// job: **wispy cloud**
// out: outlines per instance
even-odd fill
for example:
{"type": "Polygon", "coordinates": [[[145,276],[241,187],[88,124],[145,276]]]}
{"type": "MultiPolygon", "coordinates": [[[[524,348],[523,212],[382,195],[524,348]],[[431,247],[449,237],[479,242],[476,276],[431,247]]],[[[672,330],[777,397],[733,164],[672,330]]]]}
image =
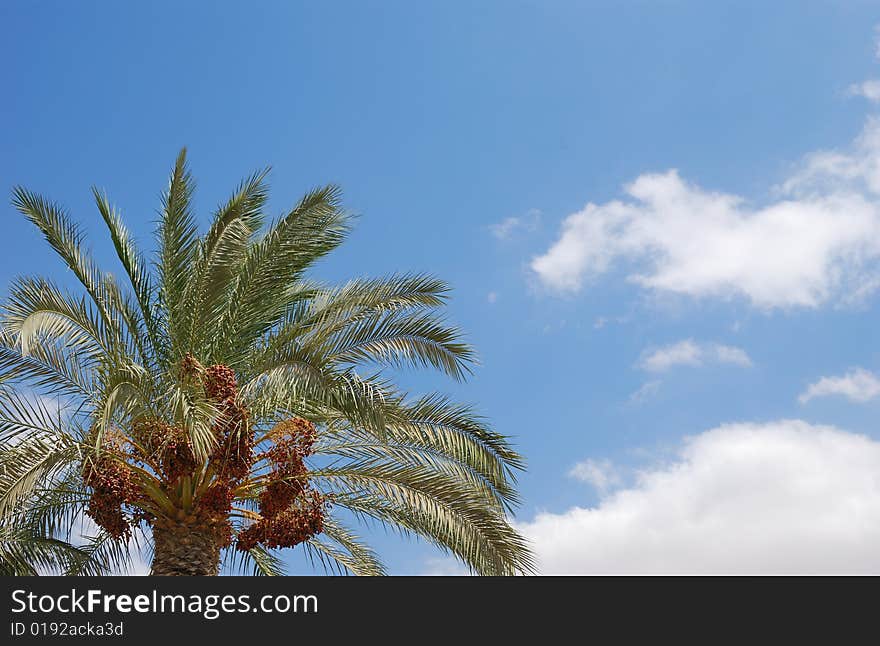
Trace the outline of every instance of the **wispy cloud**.
{"type": "Polygon", "coordinates": [[[662,384],[661,380],[652,380],[645,383],[629,396],[628,403],[636,406],[644,403],[655,395],[659,390],[662,384]]]}
{"type": "Polygon", "coordinates": [[[726,364],[738,365],[744,367],[748,367],[752,366],[752,361],[745,351],[740,348],[733,346],[714,344],[708,348],[710,354],[714,352],[714,357],[718,362],[726,364]]]}
{"type": "MultiPolygon", "coordinates": [[[[871,79],[860,83],[852,84],[848,89],[848,93],[852,96],[861,96],[873,102],[880,102],[880,80],[871,79]]],[[[875,43],[875,58],[880,59],[880,25],[876,25],[874,29],[875,43]]]]}
{"type": "Polygon", "coordinates": [[[651,372],[664,372],[676,366],[698,366],[708,363],[716,363],[729,364],[747,367],[752,366],[752,361],[744,350],[737,347],[713,343],[709,344],[699,344],[691,339],[681,341],[653,350],[645,354],[639,364],[642,369],[651,372]]]}
{"type": "Polygon", "coordinates": [[[621,315],[619,316],[600,316],[594,319],[593,326],[594,329],[602,329],[612,324],[626,324],[630,319],[629,315],[621,315]]]}
{"type": "Polygon", "coordinates": [[[862,368],[855,368],[841,376],[822,377],[814,383],[810,384],[804,392],[798,398],[800,403],[804,404],[817,397],[836,396],[843,396],[851,401],[863,403],[880,396],[880,379],[874,374],[862,368]]]}
{"type": "Polygon", "coordinates": [[[419,573],[422,576],[470,576],[471,574],[468,568],[458,560],[452,557],[447,557],[443,558],[432,558],[428,559],[425,565],[425,569],[419,573]]]}
{"type": "Polygon", "coordinates": [[[598,460],[588,459],[578,463],[569,471],[568,475],[573,478],[591,485],[601,494],[605,494],[610,490],[622,484],[622,477],[613,463],[609,460],[598,460]]]}
{"type": "Polygon", "coordinates": [[[537,209],[531,209],[525,215],[508,217],[500,222],[490,225],[489,229],[496,238],[503,240],[510,238],[517,232],[521,231],[528,232],[533,232],[540,226],[541,218],[541,211],[537,209]]]}
{"type": "Polygon", "coordinates": [[[880,101],[880,80],[873,79],[850,85],[848,89],[848,94],[852,96],[860,96],[874,102],[880,101]]]}

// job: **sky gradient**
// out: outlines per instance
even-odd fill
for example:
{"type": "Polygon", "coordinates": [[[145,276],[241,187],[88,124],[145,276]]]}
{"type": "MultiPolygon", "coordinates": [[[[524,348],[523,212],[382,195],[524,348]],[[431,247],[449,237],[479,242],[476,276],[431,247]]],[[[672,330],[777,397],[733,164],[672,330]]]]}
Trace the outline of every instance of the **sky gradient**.
{"type": "MultiPolygon", "coordinates": [[[[416,373],[402,378],[414,390],[435,388],[477,405],[499,430],[513,436],[530,467],[519,479],[524,500],[515,520],[534,542],[544,572],[673,571],[726,572],[880,572],[880,430],[880,346],[877,342],[880,259],[880,90],[879,8],[867,2],[441,2],[205,3],[17,2],[0,5],[0,123],[0,186],[24,185],[62,203],[88,229],[97,259],[110,263],[113,255],[88,187],[105,188],[143,244],[150,244],[160,194],[177,151],[186,145],[198,188],[196,204],[204,219],[244,176],[271,164],[271,213],[279,213],[315,184],[338,183],[358,221],[349,242],[316,269],[327,281],[410,270],[436,273],[454,287],[449,317],[465,328],[482,361],[472,380],[462,385],[416,373]]],[[[62,272],[42,240],[6,201],[0,244],[0,286],[19,274],[62,272]]],[[[461,568],[433,549],[380,532],[374,538],[392,573],[453,573],[461,568]]],[[[295,571],[311,571],[293,555],[295,571]]]]}

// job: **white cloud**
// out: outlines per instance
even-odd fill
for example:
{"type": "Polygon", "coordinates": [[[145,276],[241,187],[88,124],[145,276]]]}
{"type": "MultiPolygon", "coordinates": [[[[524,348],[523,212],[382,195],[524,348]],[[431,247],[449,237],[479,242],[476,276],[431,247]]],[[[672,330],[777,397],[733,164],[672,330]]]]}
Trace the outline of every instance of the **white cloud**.
{"type": "Polygon", "coordinates": [[[880,283],[880,120],[871,118],[850,150],[819,152],[809,156],[781,186],[779,199],[757,207],[740,196],[707,190],[682,179],[676,170],[642,175],[624,187],[626,198],[587,206],[563,220],[559,238],[545,253],[532,259],[530,266],[542,284],[553,291],[575,293],[617,264],[628,268],[630,281],[648,290],[700,297],[732,298],[741,296],[760,308],[815,307],[827,302],[850,300],[856,292],[863,297],[880,283]]]}
{"type": "Polygon", "coordinates": [[[600,316],[595,319],[593,325],[593,329],[602,329],[612,324],[626,324],[630,320],[628,315],[622,315],[613,317],[605,316],[600,316]]]}
{"type": "Polygon", "coordinates": [[[471,576],[470,570],[467,567],[454,557],[446,557],[442,558],[432,558],[427,560],[425,570],[419,574],[422,576],[471,576]]]}
{"type": "Polygon", "coordinates": [[[804,393],[799,396],[799,402],[803,404],[817,397],[836,395],[843,396],[854,402],[864,403],[880,395],[880,379],[872,373],[862,368],[856,368],[841,376],[823,377],[816,382],[808,386],[804,393]]]}
{"type": "Polygon", "coordinates": [[[745,351],[737,347],[718,344],[699,344],[689,339],[656,349],[644,356],[640,363],[640,367],[651,372],[663,372],[680,365],[699,366],[709,362],[732,364],[747,367],[753,365],[745,351]]]}
{"type": "Polygon", "coordinates": [[[636,484],[604,497],[596,508],[575,507],[561,514],[543,513],[517,527],[532,541],[543,574],[641,573],[880,573],[880,476],[880,444],[867,437],[795,420],[763,424],[741,424],[722,426],[685,441],[675,461],[640,472],[636,484]]]}
{"type": "Polygon", "coordinates": [[[497,292],[491,291],[487,294],[487,301],[489,304],[493,304],[497,302],[498,296],[497,292]]]}
{"type": "Polygon", "coordinates": [[[617,468],[608,460],[596,460],[588,459],[575,465],[569,472],[569,476],[591,485],[600,493],[604,493],[621,484],[622,480],[617,468]]]}
{"type": "Polygon", "coordinates": [[[540,226],[541,212],[536,209],[532,209],[522,216],[512,216],[505,219],[498,223],[490,225],[489,229],[495,237],[502,240],[510,238],[515,232],[520,231],[533,232],[540,226]]]}
{"type": "Polygon", "coordinates": [[[852,96],[860,96],[865,98],[872,102],[876,102],[880,101],[880,80],[871,79],[860,83],[850,85],[847,92],[852,96]]]}
{"type": "Polygon", "coordinates": [[[716,344],[710,347],[710,351],[714,353],[716,360],[721,363],[737,365],[745,367],[751,367],[752,361],[745,351],[738,347],[716,344]]]}
{"type": "Polygon", "coordinates": [[[628,400],[631,405],[639,405],[655,395],[659,390],[662,383],[660,380],[653,380],[645,383],[629,396],[628,400]]]}
{"type": "Polygon", "coordinates": [[[860,197],[870,207],[869,212],[876,217],[876,202],[880,189],[880,117],[869,117],[864,128],[848,151],[820,151],[809,154],[791,176],[779,186],[779,190],[782,195],[790,195],[804,200],[819,199],[824,196],[840,196],[855,200],[860,197]]]}
{"type": "Polygon", "coordinates": [[[644,370],[659,372],[665,371],[676,365],[700,365],[702,361],[702,350],[691,340],[684,340],[671,345],[660,348],[652,352],[643,358],[640,365],[644,370]]]}

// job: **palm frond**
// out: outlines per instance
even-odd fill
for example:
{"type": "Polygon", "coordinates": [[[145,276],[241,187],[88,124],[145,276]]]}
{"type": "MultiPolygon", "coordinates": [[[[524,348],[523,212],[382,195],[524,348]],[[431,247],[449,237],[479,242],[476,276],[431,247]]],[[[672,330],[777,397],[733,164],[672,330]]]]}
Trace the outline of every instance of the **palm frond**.
{"type": "Polygon", "coordinates": [[[139,549],[137,542],[133,544],[125,540],[116,539],[102,530],[93,535],[83,537],[84,543],[80,548],[82,555],[78,560],[74,561],[64,573],[69,576],[98,576],[110,574],[129,574],[134,564],[132,551],[139,549]]]}
{"type": "Polygon", "coordinates": [[[386,574],[385,568],[374,551],[367,546],[354,532],[343,525],[336,519],[331,516],[324,519],[324,538],[312,537],[304,546],[313,565],[318,563],[326,571],[339,574],[351,574],[359,576],[381,576],[386,574]]]}
{"type": "Polygon", "coordinates": [[[13,203],[43,234],[46,240],[86,290],[103,322],[116,334],[119,340],[130,340],[143,350],[138,314],[131,310],[112,278],[101,273],[84,247],[84,238],[80,229],[60,207],[21,187],[16,187],[13,192],[13,203]]]}
{"type": "Polygon", "coordinates": [[[280,353],[270,365],[243,386],[240,396],[245,404],[261,417],[272,417],[282,413],[318,420],[331,419],[342,415],[354,424],[370,430],[379,437],[383,437],[386,429],[385,404],[392,395],[388,388],[389,384],[374,377],[364,378],[352,370],[340,371],[325,370],[315,365],[307,354],[292,349],[287,355],[280,353]]]}
{"type": "Polygon", "coordinates": [[[333,346],[328,356],[329,362],[346,365],[355,365],[365,362],[374,362],[400,368],[405,366],[418,367],[434,367],[457,380],[461,380],[471,372],[470,365],[476,359],[473,350],[466,344],[461,342],[461,333],[456,328],[444,325],[438,318],[430,314],[414,315],[408,312],[395,311],[390,313],[380,313],[369,316],[342,330],[329,341],[333,346]]]}
{"type": "Polygon", "coordinates": [[[186,335],[189,331],[185,323],[187,317],[185,297],[198,247],[198,231],[191,203],[195,185],[186,163],[186,148],[180,151],[171,174],[167,190],[163,194],[158,232],[159,242],[158,264],[160,289],[159,301],[164,318],[163,322],[171,355],[164,357],[166,363],[178,360],[186,351],[186,335]]]}
{"type": "Polygon", "coordinates": [[[0,328],[0,382],[13,383],[19,382],[27,385],[36,391],[54,395],[79,397],[85,399],[90,398],[94,391],[94,375],[85,358],[73,348],[36,339],[31,340],[28,347],[29,354],[23,355],[14,335],[0,328]]]}
{"type": "MultiPolygon", "coordinates": [[[[151,354],[155,354],[160,344],[161,337],[153,319],[154,299],[154,290],[152,278],[149,268],[137,247],[131,235],[117,212],[110,204],[106,195],[99,192],[94,186],[92,190],[99,211],[107,227],[118,258],[127,275],[139,307],[139,317],[145,328],[146,336],[151,347],[151,354]]],[[[133,321],[137,321],[137,317],[132,316],[133,321]]]]}
{"type": "Polygon", "coordinates": [[[235,280],[235,284],[224,307],[224,315],[215,341],[219,346],[215,351],[219,360],[237,368],[248,354],[248,349],[280,319],[289,305],[287,297],[291,286],[307,267],[337,247],[343,240],[349,228],[348,219],[339,207],[339,192],[337,187],[329,186],[309,192],[289,213],[274,223],[260,240],[250,246],[235,280]]]}
{"type": "Polygon", "coordinates": [[[385,442],[379,442],[372,436],[365,433],[360,438],[353,437],[343,441],[322,443],[317,452],[322,455],[352,460],[387,461],[396,465],[423,468],[456,480],[465,485],[477,496],[483,499],[483,504],[495,507],[497,512],[502,512],[515,501],[515,497],[506,487],[499,491],[485,476],[465,463],[459,461],[442,452],[425,445],[412,445],[396,442],[391,438],[385,442]],[[510,500],[511,495],[514,501],[510,500]]]}
{"type": "Polygon", "coordinates": [[[310,333],[317,337],[327,337],[362,318],[381,312],[390,312],[402,309],[435,309],[445,304],[450,287],[441,280],[427,274],[403,274],[371,279],[359,279],[353,280],[338,288],[320,290],[307,299],[295,301],[285,317],[284,324],[296,326],[292,328],[294,335],[310,333]]]}
{"type": "Polygon", "coordinates": [[[9,513],[23,500],[39,492],[45,480],[50,479],[55,473],[66,468],[79,457],[79,447],[68,438],[48,439],[33,435],[13,445],[4,445],[0,459],[0,516],[9,513]]]}
{"type": "Polygon", "coordinates": [[[423,396],[411,403],[402,402],[396,408],[391,425],[398,433],[405,433],[410,438],[414,432],[428,434],[437,441],[449,440],[453,442],[458,441],[466,444],[468,450],[474,451],[477,445],[494,456],[495,461],[503,470],[503,477],[515,483],[517,472],[525,469],[525,461],[512,447],[508,437],[492,430],[481,416],[476,413],[471,406],[453,402],[447,397],[436,393],[423,396]],[[440,430],[447,433],[443,436],[439,435],[440,430]]]}
{"type": "Polygon", "coordinates": [[[50,247],[54,250],[84,287],[98,306],[102,306],[99,290],[101,279],[100,273],[84,248],[84,240],[82,231],[59,206],[19,186],[13,189],[13,205],[42,232],[50,247]]]}
{"type": "Polygon", "coordinates": [[[315,475],[321,484],[330,491],[333,504],[391,523],[425,537],[459,557],[477,572],[488,575],[502,575],[530,571],[533,567],[526,544],[511,526],[504,515],[494,510],[480,493],[454,478],[425,467],[398,464],[385,460],[368,461],[364,460],[316,470],[315,475]]]}
{"type": "Polygon", "coordinates": [[[27,525],[13,524],[13,519],[0,522],[0,576],[35,576],[47,573],[64,573],[76,567],[81,562],[88,558],[87,552],[83,549],[61,540],[36,533],[27,525]]]}
{"type": "Polygon", "coordinates": [[[225,565],[232,573],[239,574],[247,572],[256,576],[284,576],[286,572],[286,567],[282,559],[275,550],[268,550],[260,545],[244,552],[233,549],[226,550],[225,565]]]}
{"type": "Polygon", "coordinates": [[[83,355],[95,361],[108,357],[117,357],[127,354],[127,348],[119,342],[119,336],[110,324],[99,315],[92,304],[84,298],[78,300],[66,294],[46,279],[20,278],[13,281],[10,290],[10,296],[4,309],[5,330],[17,337],[22,354],[27,355],[34,340],[49,339],[70,344],[83,355]]]}
{"type": "Polygon", "coordinates": [[[265,181],[269,168],[253,175],[242,183],[227,203],[218,209],[208,232],[200,242],[194,265],[193,275],[186,294],[189,335],[188,348],[210,361],[210,343],[205,342],[211,339],[224,313],[223,307],[232,285],[232,280],[238,271],[247,253],[249,245],[262,224],[263,217],[262,210],[268,196],[268,190],[265,181]]]}

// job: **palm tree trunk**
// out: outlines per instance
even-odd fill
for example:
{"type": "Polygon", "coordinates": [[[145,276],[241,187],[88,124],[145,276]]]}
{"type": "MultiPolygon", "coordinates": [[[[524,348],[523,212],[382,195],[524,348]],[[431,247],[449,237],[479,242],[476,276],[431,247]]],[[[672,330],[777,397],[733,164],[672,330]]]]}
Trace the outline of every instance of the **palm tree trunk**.
{"type": "Polygon", "coordinates": [[[150,575],[155,576],[216,576],[219,572],[219,564],[220,550],[213,532],[194,523],[167,521],[163,523],[157,522],[153,529],[154,555],[150,575]]]}

